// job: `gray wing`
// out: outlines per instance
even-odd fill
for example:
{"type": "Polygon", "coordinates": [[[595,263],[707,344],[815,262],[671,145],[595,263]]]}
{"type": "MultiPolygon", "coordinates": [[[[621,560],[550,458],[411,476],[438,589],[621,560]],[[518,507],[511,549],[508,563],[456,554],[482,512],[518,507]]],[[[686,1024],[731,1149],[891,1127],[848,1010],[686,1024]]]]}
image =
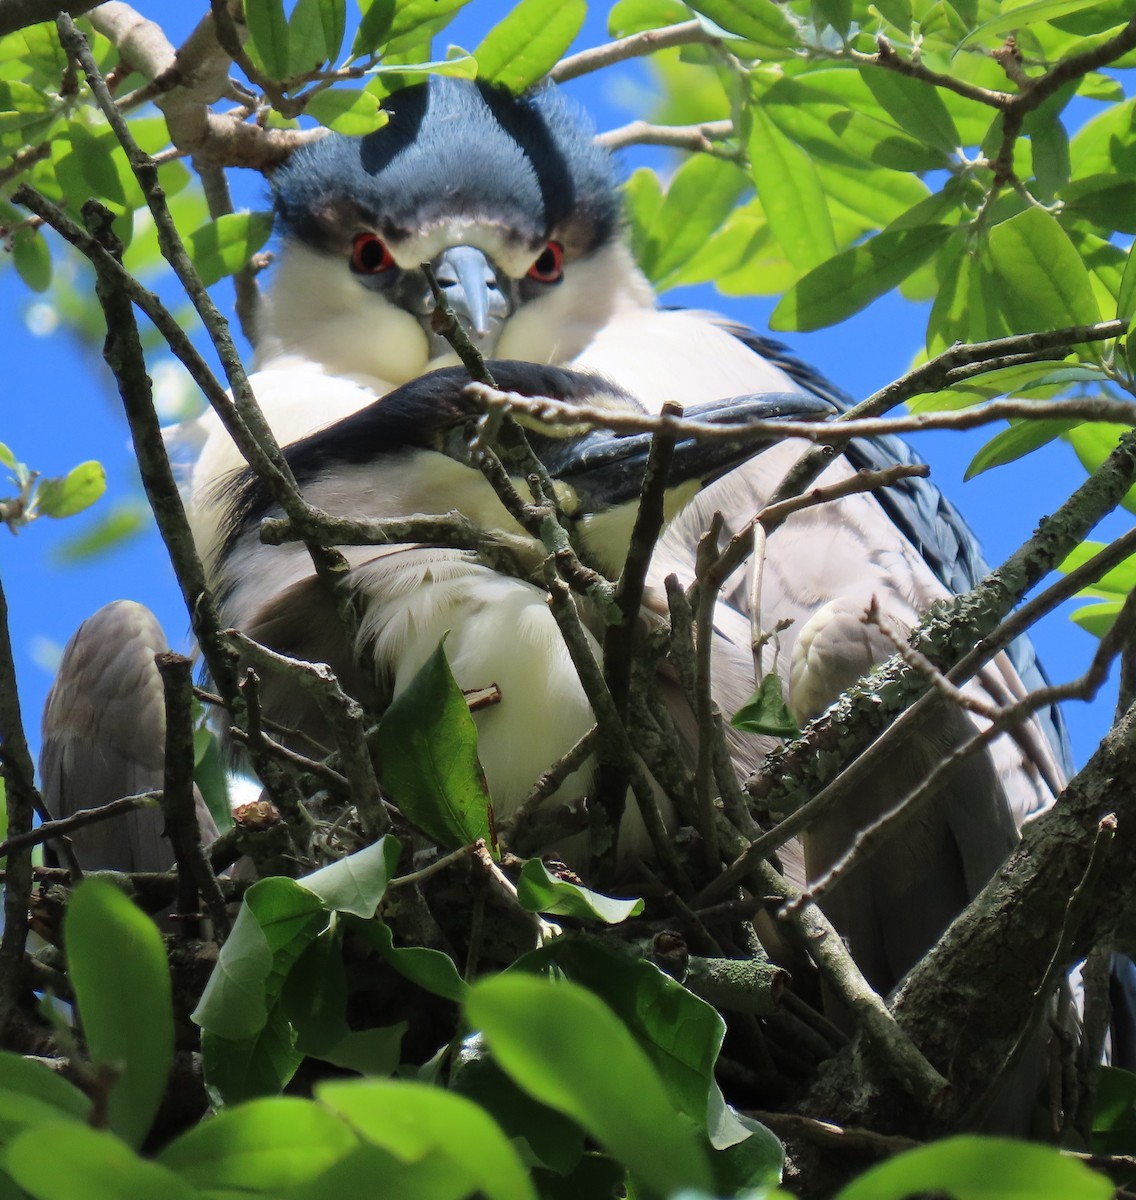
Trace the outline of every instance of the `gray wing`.
{"type": "MultiPolygon", "coordinates": [[[[43,796],[49,811],[55,819],[129,795],[163,787],[165,722],[162,684],[153,656],[169,648],[167,640],[153,613],[138,603],[122,600],[109,603],[84,622],[69,641],[44,709],[40,766],[43,796]]],[[[83,868],[128,871],[160,871],[173,864],[172,849],[163,834],[163,818],[159,808],[143,808],[120,817],[83,826],[71,835],[73,847],[83,868]]],[[[216,836],[216,829],[201,802],[197,811],[207,841],[216,836]]]]}

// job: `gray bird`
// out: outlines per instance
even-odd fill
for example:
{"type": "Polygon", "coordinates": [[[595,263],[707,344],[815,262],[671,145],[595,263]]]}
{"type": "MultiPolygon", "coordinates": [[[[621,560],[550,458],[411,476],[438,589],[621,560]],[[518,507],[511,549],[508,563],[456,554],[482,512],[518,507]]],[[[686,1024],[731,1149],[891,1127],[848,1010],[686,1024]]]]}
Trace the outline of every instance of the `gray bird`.
{"type": "MultiPolygon", "coordinates": [[[[600,377],[651,412],[670,399],[691,407],[733,396],[796,393],[847,406],[848,398],[773,342],[710,313],[661,309],[622,235],[614,167],[587,125],[554,88],[517,98],[485,86],[437,78],[391,97],[387,126],[359,140],[330,136],[297,152],[273,179],[280,243],[274,279],[262,313],[253,388],[279,440],[316,455],[321,467],[311,481],[320,502],[342,511],[390,514],[458,508],[493,527],[501,514],[407,453],[362,465],[345,460],[350,415],[455,358],[430,327],[433,302],[420,264],[429,263],[471,337],[487,357],[566,367],[600,377]]],[[[974,536],[934,486],[917,478],[878,497],[862,494],[794,515],[767,543],[759,614],[750,614],[746,572],[731,580],[718,604],[714,692],[720,707],[732,713],[752,692],[751,617],[764,629],[789,621],[766,665],[786,678],[791,706],[803,719],[816,715],[892,649],[858,620],[874,596],[886,622],[909,630],[931,603],[973,584],[985,570],[974,536]]],[[[448,642],[454,671],[464,687],[498,680],[523,719],[482,730],[482,754],[494,793],[517,795],[592,722],[590,711],[563,666],[564,650],[537,593],[449,552],[419,546],[352,554],[352,584],[365,603],[363,642],[378,675],[410,672],[457,620],[468,635],[448,642]],[[457,577],[480,579],[471,591],[457,577]],[[546,680],[566,680],[560,694],[546,680]]],[[[932,806],[825,901],[875,986],[887,992],[985,882],[1014,844],[1016,823],[1053,800],[1070,767],[1060,715],[1048,710],[1003,738],[945,787],[932,806]]],[[[193,475],[195,535],[224,597],[226,617],[255,631],[270,624],[309,634],[306,653],[346,667],[353,648],[329,644],[329,625],[311,620],[316,594],[303,556],[254,546],[245,526],[237,537],[218,482],[242,465],[228,437],[209,413],[194,431],[202,446],[193,475]]],[[[805,447],[785,440],[707,485],[668,527],[657,549],[651,579],[656,588],[671,571],[690,581],[698,537],[718,510],[730,531],[745,527],[805,447]]],[[[814,825],[804,840],[809,873],[824,869],[865,825],[974,727],[955,712],[880,775],[845,810],[814,825]]],[[[1000,702],[1041,684],[1042,677],[1027,641],[983,670],[972,686],[1000,702]]],[[[864,466],[914,461],[902,441],[888,438],[851,444],[820,479],[829,484],[864,466]]],[[[768,743],[738,735],[731,746],[742,772],[758,763],[768,743]]],[[[786,870],[803,884],[806,864],[791,848],[786,870]]],[[[587,791],[587,772],[565,785],[587,791]]]]}
{"type": "MultiPolygon", "coordinates": [[[[170,646],[155,616],[143,605],[125,599],[108,603],[80,625],[68,643],[44,709],[40,761],[41,791],[48,811],[56,820],[127,796],[163,788],[166,725],[162,682],[154,658],[170,646]]],[[[79,865],[87,870],[162,871],[173,865],[174,857],[159,807],[146,807],[121,816],[84,825],[69,834],[79,865]]],[[[198,824],[207,843],[217,836],[217,827],[196,787],[198,824]]]]}

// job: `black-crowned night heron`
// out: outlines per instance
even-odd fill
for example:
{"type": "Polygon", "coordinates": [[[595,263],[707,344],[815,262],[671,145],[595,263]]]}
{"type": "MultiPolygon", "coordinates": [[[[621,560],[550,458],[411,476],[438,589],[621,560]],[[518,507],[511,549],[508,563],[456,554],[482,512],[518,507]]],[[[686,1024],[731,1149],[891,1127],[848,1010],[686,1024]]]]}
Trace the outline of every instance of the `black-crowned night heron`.
{"type": "MultiPolygon", "coordinates": [[[[387,125],[361,140],[330,136],[297,152],[273,178],[281,246],[260,323],[253,389],[280,442],[295,445],[306,491],[319,505],[348,514],[398,516],[457,508],[495,528],[502,510],[486,486],[447,455],[422,449],[441,429],[423,408],[417,434],[403,428],[395,454],[361,437],[353,415],[396,389],[457,360],[429,324],[434,305],[421,264],[431,264],[452,306],[483,353],[492,359],[566,367],[602,379],[651,412],[672,399],[689,408],[731,397],[790,393],[845,404],[845,397],[774,343],[709,313],[661,309],[622,235],[614,168],[586,126],[553,88],[522,99],[466,82],[437,78],[391,97],[387,125]]],[[[351,550],[351,586],[365,604],[359,648],[344,644],[302,552],[259,545],[245,516],[269,510],[250,483],[238,511],[226,482],[243,463],[212,413],[194,431],[202,442],[192,479],[195,535],[221,597],[225,619],[302,657],[331,662],[360,687],[406,678],[450,629],[447,651],[461,686],[501,685],[502,705],[481,715],[481,753],[497,805],[515,804],[540,772],[573,744],[593,719],[538,589],[478,564],[461,552],[421,546],[351,550]],[[357,649],[371,673],[359,679],[357,649]]],[[[790,684],[790,703],[802,719],[816,714],[892,649],[858,620],[874,595],[886,622],[907,630],[932,602],[973,583],[984,569],[971,532],[932,484],[913,479],[882,496],[859,494],[795,514],[768,541],[761,588],[762,627],[789,620],[773,665],[790,684]]],[[[1063,782],[1069,756],[1058,716],[1045,711],[973,761],[912,824],[828,898],[831,913],[874,983],[886,991],[908,969],[999,864],[1014,843],[1014,823],[1049,802],[1063,782]]],[[[697,540],[718,510],[729,532],[746,526],[804,448],[800,441],[775,445],[706,486],[667,528],[656,550],[651,579],[656,586],[671,572],[690,580],[697,540]]],[[[971,725],[960,713],[878,776],[845,810],[815,824],[804,841],[810,870],[819,870],[971,725]]],[[[744,571],[725,588],[718,611],[714,695],[730,713],[754,690],[744,571]]],[[[1031,649],[1021,644],[982,671],[976,686],[1000,701],[1041,683],[1031,649]]],[[[911,459],[903,443],[887,438],[849,446],[820,479],[832,483],[861,467],[911,459]]],[[[738,735],[732,746],[743,769],[761,760],[762,741],[738,735]]],[[[286,722],[298,716],[296,697],[268,696],[286,722]]],[[[587,792],[587,766],[564,785],[587,792]]],[[[801,861],[787,864],[801,882],[801,861]]]]}

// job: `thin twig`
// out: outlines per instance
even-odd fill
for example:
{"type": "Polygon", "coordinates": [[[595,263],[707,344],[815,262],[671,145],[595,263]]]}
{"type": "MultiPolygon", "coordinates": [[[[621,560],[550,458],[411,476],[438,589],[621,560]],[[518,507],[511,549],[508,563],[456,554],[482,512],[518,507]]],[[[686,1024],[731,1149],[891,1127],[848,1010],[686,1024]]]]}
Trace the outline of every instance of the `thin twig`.
{"type": "Polygon", "coordinates": [[[598,47],[594,47],[563,59],[548,73],[553,82],[562,83],[611,65],[671,47],[696,44],[719,45],[720,39],[708,31],[700,20],[691,20],[663,28],[646,30],[598,47]]]}
{"type": "Polygon", "coordinates": [[[192,659],[167,650],[154,656],[163,685],[165,709],[165,745],[163,787],[161,802],[165,831],[173,847],[178,877],[178,915],[186,917],[198,912],[197,897],[200,893],[213,924],[216,937],[223,942],[230,926],[224,900],[203,847],[197,818],[193,779],[194,757],[192,705],[192,659]]]}
{"type": "Polygon", "coordinates": [[[342,689],[328,665],[288,657],[261,645],[236,628],[224,632],[239,649],[242,655],[270,671],[285,673],[293,685],[311,695],[332,728],[344,772],[350,784],[353,799],[364,829],[374,839],[390,829],[390,819],[382,803],[379,786],[366,742],[362,706],[342,689]]]}
{"type": "Polygon", "coordinates": [[[75,830],[96,822],[148,807],[159,807],[162,792],[155,790],[124,797],[95,808],[77,810],[68,817],[55,820],[44,821],[33,829],[21,835],[10,837],[0,844],[0,857],[5,857],[13,850],[17,850],[67,836],[75,830]]]}

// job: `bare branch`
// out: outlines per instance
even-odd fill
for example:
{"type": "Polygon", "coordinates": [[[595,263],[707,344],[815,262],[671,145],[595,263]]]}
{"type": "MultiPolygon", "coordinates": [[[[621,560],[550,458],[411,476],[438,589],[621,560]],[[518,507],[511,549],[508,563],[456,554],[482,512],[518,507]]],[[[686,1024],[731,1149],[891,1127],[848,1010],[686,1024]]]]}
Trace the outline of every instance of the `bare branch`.
{"type": "Polygon", "coordinates": [[[694,152],[713,153],[721,151],[718,144],[734,136],[734,126],[732,121],[726,120],[683,126],[661,126],[642,120],[636,120],[618,128],[598,134],[595,139],[596,144],[614,152],[632,145],[654,145],[694,152]]]}
{"type": "Polygon", "coordinates": [[[700,21],[692,20],[671,26],[643,31],[604,45],[586,50],[561,60],[548,75],[553,82],[562,83],[618,62],[644,56],[669,47],[696,44],[720,45],[720,39],[709,33],[700,21]]]}

